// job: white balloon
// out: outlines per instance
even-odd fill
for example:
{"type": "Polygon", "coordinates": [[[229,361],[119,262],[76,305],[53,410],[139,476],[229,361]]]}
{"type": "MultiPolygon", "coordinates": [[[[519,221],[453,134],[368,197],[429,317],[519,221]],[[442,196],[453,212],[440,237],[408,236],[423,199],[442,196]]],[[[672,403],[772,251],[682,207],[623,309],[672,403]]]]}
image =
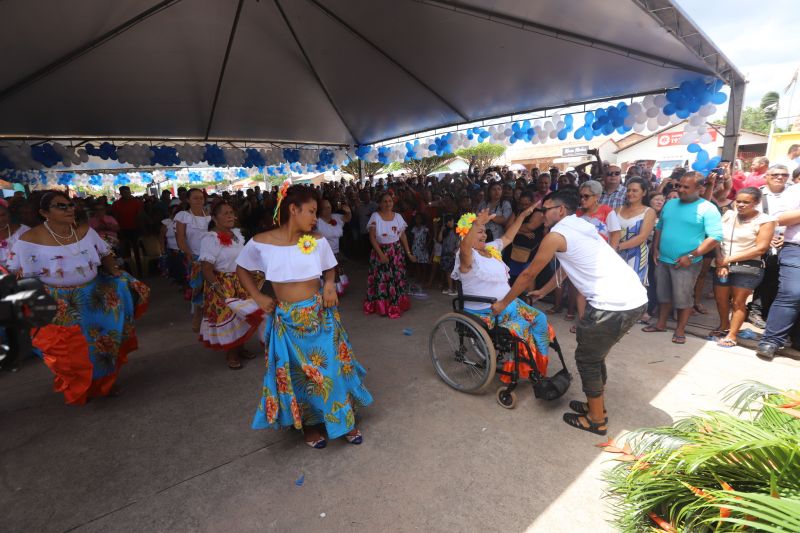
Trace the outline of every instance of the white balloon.
{"type": "Polygon", "coordinates": [[[659,128],[658,127],[658,123],[656,118],[649,118],[647,122],[647,129],[650,131],[654,131],[659,128]]]}
{"type": "Polygon", "coordinates": [[[705,133],[699,137],[699,143],[702,144],[707,144],[712,142],[712,138],[710,134],[709,133],[705,133]]]}
{"type": "Polygon", "coordinates": [[[648,118],[645,112],[643,110],[643,112],[637,115],[636,116],[636,122],[642,124],[646,124],[648,118]]]}
{"type": "Polygon", "coordinates": [[[656,118],[658,125],[663,127],[664,126],[668,125],[670,121],[669,117],[665,115],[661,112],[656,118]]]}
{"type": "Polygon", "coordinates": [[[689,117],[689,124],[695,126],[700,125],[698,124],[704,123],[704,119],[701,115],[697,114],[695,114],[689,117]]]}
{"type": "Polygon", "coordinates": [[[554,130],[555,128],[555,126],[552,121],[548,121],[544,123],[543,128],[545,131],[549,132],[554,130]]]}
{"type": "Polygon", "coordinates": [[[711,103],[705,105],[700,108],[699,113],[701,116],[706,117],[714,115],[717,111],[717,106],[711,103]]]}
{"type": "Polygon", "coordinates": [[[634,116],[638,115],[642,113],[644,109],[641,103],[639,102],[633,102],[628,108],[629,115],[634,115],[634,116]]]}
{"type": "Polygon", "coordinates": [[[636,117],[631,115],[628,115],[624,120],[624,125],[627,127],[633,127],[636,123],[636,117]]]}
{"type": "Polygon", "coordinates": [[[565,122],[562,120],[558,120],[560,121],[556,122],[555,129],[559,131],[562,130],[565,126],[565,122]]]}
{"type": "Polygon", "coordinates": [[[504,130],[503,135],[506,137],[511,137],[513,134],[513,130],[510,128],[508,128],[504,130]]]}
{"type": "Polygon", "coordinates": [[[543,127],[542,126],[542,121],[541,119],[537,119],[533,122],[532,126],[534,129],[543,127]]]}
{"type": "Polygon", "coordinates": [[[654,104],[658,107],[662,108],[666,105],[667,101],[666,96],[665,94],[659,94],[654,96],[654,104]]]}
{"type": "Polygon", "coordinates": [[[643,99],[642,103],[645,108],[649,108],[654,106],[654,100],[655,96],[653,95],[646,95],[643,99]]]}
{"type": "Polygon", "coordinates": [[[660,109],[656,107],[649,107],[646,111],[646,116],[651,119],[657,117],[660,111],[660,109]]]}
{"type": "Polygon", "coordinates": [[[557,130],[554,129],[549,132],[549,138],[552,139],[556,139],[558,134],[557,130]]]}

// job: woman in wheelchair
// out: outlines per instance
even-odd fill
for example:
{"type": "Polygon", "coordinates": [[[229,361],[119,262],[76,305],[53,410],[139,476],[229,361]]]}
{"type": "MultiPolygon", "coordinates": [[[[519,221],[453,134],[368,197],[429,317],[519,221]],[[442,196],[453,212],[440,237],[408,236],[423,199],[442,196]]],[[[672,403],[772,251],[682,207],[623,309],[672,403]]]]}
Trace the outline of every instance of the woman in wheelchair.
{"type": "MultiPolygon", "coordinates": [[[[477,214],[467,213],[459,219],[456,231],[462,238],[452,277],[460,281],[464,295],[494,298],[500,301],[509,291],[509,268],[502,260],[501,251],[512,242],[523,222],[533,211],[535,207],[531,206],[518,215],[504,235],[490,243],[486,243],[486,225],[493,217],[486,208],[477,214]]],[[[490,304],[471,301],[465,297],[464,309],[478,318],[490,328],[496,325],[506,329],[514,336],[524,340],[535,353],[526,355],[536,363],[537,368],[542,375],[547,375],[548,349],[551,340],[556,337],[548,324],[544,313],[518,299],[514,300],[503,312],[496,316],[492,315],[490,304]]],[[[530,366],[521,362],[518,369],[520,378],[526,379],[531,373],[530,366]]],[[[510,372],[513,368],[513,361],[506,361],[503,369],[510,372]]],[[[509,383],[510,377],[503,375],[500,380],[509,383]]]]}

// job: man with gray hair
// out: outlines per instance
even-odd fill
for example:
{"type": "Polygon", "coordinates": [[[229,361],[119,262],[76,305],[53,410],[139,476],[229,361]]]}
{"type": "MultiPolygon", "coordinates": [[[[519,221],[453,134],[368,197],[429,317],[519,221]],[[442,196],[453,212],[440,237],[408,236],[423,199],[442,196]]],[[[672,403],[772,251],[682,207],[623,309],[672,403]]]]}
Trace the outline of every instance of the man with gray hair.
{"type": "Polygon", "coordinates": [[[610,165],[604,170],[602,178],[604,189],[599,199],[599,203],[607,205],[615,209],[624,205],[626,197],[626,187],[621,184],[621,168],[616,165],[610,165]]]}
{"type": "Polygon", "coordinates": [[[667,319],[673,306],[677,311],[678,319],[672,342],[678,344],[685,344],[685,328],[694,304],[694,286],[701,267],[703,255],[716,248],[722,239],[721,217],[715,205],[700,197],[699,190],[705,178],[697,172],[689,172],[681,177],[678,187],[679,198],[671,200],[664,205],[656,228],[653,247],[656,266],[655,274],[659,314],[657,323],[643,328],[646,333],[666,331],[667,319]]]}

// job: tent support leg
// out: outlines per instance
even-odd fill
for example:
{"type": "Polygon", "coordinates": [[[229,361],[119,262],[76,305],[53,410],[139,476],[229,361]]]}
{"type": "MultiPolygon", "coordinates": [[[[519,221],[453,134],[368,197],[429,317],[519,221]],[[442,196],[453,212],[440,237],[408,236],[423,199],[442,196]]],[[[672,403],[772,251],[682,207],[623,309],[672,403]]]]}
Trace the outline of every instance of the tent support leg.
{"type": "Polygon", "coordinates": [[[739,139],[739,133],[741,122],[746,82],[742,80],[735,81],[729,81],[730,91],[730,95],[728,108],[726,118],[725,132],[721,158],[732,162],[731,169],[736,158],[739,139]]]}

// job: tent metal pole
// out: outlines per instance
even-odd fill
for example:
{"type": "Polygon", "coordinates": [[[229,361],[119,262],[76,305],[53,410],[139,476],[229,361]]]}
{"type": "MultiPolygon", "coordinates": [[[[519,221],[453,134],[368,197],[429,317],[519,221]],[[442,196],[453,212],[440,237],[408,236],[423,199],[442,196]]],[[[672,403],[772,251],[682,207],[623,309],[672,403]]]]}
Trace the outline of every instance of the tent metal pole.
{"type": "Polygon", "coordinates": [[[354,133],[352,129],[345,119],[341,111],[334,101],[328,89],[315,68],[310,58],[282,7],[279,0],[274,0],[275,4],[283,19],[293,38],[305,59],[311,71],[327,98],[329,102],[339,117],[345,127],[356,144],[362,144],[354,133]]]}
{"type": "Polygon", "coordinates": [[[88,43],[77,48],[10,85],[0,91],[0,101],[4,100],[28,86],[49,75],[97,48],[152,16],[180,2],[182,0],[164,0],[112,29],[88,43]]]}
{"type": "Polygon", "coordinates": [[[212,126],[226,69],[239,21],[244,1],[245,0],[239,0],[237,6],[229,37],[218,80],[212,105],[210,112],[205,135],[205,140],[208,140],[212,126]]]}
{"type": "Polygon", "coordinates": [[[726,116],[725,132],[724,136],[721,159],[731,161],[731,169],[733,169],[738,150],[739,134],[741,123],[746,82],[731,75],[728,82],[730,86],[730,95],[728,108],[726,116]]]}
{"type": "Polygon", "coordinates": [[[330,17],[367,44],[420,85],[442,102],[455,113],[464,121],[470,120],[465,113],[460,110],[440,93],[436,91],[397,60],[361,33],[346,22],[325,6],[321,5],[318,0],[308,0],[313,4],[330,17]]]}

